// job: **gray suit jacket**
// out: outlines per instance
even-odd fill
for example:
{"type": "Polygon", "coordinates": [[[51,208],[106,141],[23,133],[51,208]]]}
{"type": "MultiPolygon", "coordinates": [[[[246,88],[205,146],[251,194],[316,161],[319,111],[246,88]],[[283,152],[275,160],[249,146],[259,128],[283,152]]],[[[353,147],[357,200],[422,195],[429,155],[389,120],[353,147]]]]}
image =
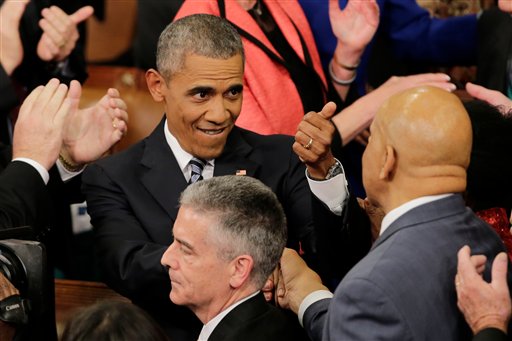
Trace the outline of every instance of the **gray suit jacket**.
{"type": "MultiPolygon", "coordinates": [[[[458,308],[454,282],[457,263],[457,251],[467,243],[475,254],[485,254],[488,258],[485,275],[488,279],[493,258],[499,252],[504,250],[503,243],[494,231],[468,209],[460,195],[453,195],[448,197],[416,207],[399,218],[378,238],[369,254],[351,270],[337,288],[333,299],[316,302],[307,309],[304,316],[304,324],[312,340],[471,340],[471,332],[458,308]]],[[[509,286],[512,281],[509,269],[509,286]]]]}

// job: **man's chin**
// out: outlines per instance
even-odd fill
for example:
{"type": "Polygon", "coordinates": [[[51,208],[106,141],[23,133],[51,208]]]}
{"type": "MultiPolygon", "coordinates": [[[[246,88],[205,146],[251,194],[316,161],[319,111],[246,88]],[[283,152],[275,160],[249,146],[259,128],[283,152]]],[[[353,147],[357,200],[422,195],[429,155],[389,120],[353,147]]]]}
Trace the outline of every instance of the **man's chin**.
{"type": "Polygon", "coordinates": [[[176,304],[177,305],[183,305],[184,303],[183,301],[175,292],[171,291],[169,297],[172,303],[176,304]]]}

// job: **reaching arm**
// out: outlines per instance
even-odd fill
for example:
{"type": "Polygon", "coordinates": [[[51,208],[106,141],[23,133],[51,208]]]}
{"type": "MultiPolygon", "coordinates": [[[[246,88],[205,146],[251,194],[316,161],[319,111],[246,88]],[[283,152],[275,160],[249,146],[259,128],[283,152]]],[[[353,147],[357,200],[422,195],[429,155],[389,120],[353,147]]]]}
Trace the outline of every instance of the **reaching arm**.
{"type": "Polygon", "coordinates": [[[328,69],[333,84],[341,99],[345,100],[351,83],[355,80],[357,67],[366,46],[372,39],[377,29],[379,22],[379,8],[375,0],[349,1],[344,10],[340,10],[338,0],[329,0],[329,17],[334,34],[337,39],[337,43],[332,60],[329,64],[328,69]]]}

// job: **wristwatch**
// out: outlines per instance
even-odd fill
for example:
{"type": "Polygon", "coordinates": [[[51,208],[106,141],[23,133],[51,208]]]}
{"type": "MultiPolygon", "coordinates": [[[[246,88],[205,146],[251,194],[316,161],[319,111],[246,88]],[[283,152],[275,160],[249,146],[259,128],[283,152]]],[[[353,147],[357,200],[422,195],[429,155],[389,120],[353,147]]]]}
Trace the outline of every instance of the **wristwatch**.
{"type": "Polygon", "coordinates": [[[325,180],[331,179],[332,178],[344,172],[341,164],[337,159],[336,161],[329,169],[325,178],[325,180]]]}

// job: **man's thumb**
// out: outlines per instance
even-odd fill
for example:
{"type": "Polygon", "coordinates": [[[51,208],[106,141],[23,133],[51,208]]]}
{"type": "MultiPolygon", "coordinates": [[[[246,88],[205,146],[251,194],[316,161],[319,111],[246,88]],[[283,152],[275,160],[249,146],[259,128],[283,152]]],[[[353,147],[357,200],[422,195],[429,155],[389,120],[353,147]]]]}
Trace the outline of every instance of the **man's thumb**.
{"type": "Polygon", "coordinates": [[[89,18],[94,12],[94,10],[92,6],[84,6],[72,14],[70,16],[71,20],[76,24],[77,24],[89,18]]]}

